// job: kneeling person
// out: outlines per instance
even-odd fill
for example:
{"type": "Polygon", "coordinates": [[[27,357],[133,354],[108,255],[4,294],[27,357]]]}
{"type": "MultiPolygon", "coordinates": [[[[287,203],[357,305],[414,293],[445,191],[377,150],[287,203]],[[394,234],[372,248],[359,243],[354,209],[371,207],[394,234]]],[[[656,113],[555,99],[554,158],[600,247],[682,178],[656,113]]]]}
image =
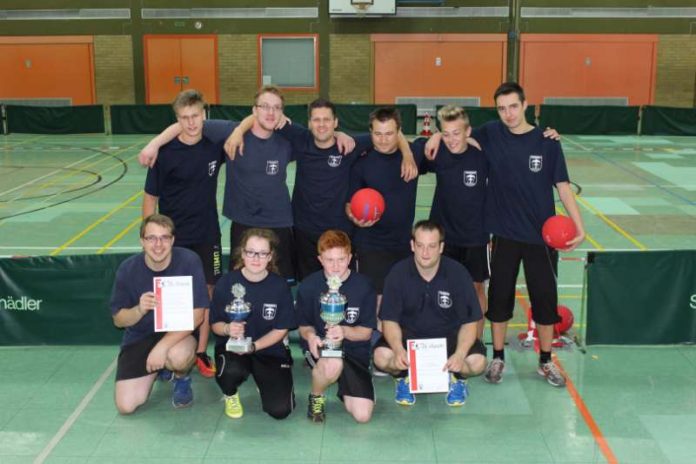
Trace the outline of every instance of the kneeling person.
{"type": "Polygon", "coordinates": [[[191,331],[155,332],[153,310],[157,304],[153,288],[153,277],[191,276],[193,285],[194,327],[199,327],[209,303],[204,273],[200,258],[192,251],[181,248],[173,248],[175,230],[171,218],[154,213],[143,220],[139,235],[144,252],[127,259],[119,266],[114,283],[110,305],[114,326],[125,329],[118,361],[115,390],[115,403],[120,414],[130,414],[147,401],[158,372],[174,371],[172,405],[177,408],[189,406],[193,400],[190,372],[196,358],[196,341],[191,331]]]}
{"type": "Polygon", "coordinates": [[[296,305],[300,334],[309,346],[308,360],[312,366],[312,384],[307,415],[314,422],[323,422],[325,415],[325,391],[331,384],[338,382],[338,396],[343,402],[346,409],[358,423],[364,423],[370,420],[374,406],[375,395],[369,368],[371,334],[376,325],[376,293],[368,278],[349,269],[351,257],[351,243],[347,233],[337,230],[328,230],[321,235],[317,245],[318,257],[323,269],[307,276],[299,286],[296,305]],[[341,283],[338,292],[346,297],[344,320],[339,325],[329,326],[321,318],[320,296],[329,290],[328,279],[334,284],[341,283]],[[320,357],[324,336],[332,342],[342,342],[343,358],[320,357]]]}
{"type": "Polygon", "coordinates": [[[374,348],[374,362],[376,367],[394,376],[396,383],[396,403],[404,405],[413,405],[416,399],[409,389],[408,367],[409,363],[406,348],[407,339],[432,338],[447,338],[448,359],[443,368],[450,372],[450,386],[446,401],[449,406],[460,406],[464,404],[468,395],[467,378],[482,374],[486,364],[484,344],[477,338],[477,323],[482,317],[480,305],[470,276],[462,264],[442,255],[444,247],[444,231],[441,226],[428,220],[417,222],[412,231],[411,247],[414,256],[396,263],[386,278],[381,311],[384,333],[374,348]]]}
{"type": "Polygon", "coordinates": [[[225,415],[234,419],[242,417],[243,411],[238,392],[239,386],[246,381],[250,374],[254,377],[260,396],[263,410],[275,419],[284,419],[293,411],[295,403],[293,388],[292,365],[293,361],[289,349],[283,342],[288,330],[296,328],[291,292],[285,279],[279,275],[275,259],[278,246],[278,239],[274,232],[268,229],[251,228],[244,231],[233,257],[234,270],[224,275],[218,282],[214,290],[210,316],[211,327],[216,337],[215,357],[216,367],[216,380],[225,396],[225,415]],[[250,337],[252,342],[247,352],[235,352],[226,350],[229,338],[240,339],[250,337]],[[240,305],[249,309],[248,316],[244,322],[234,322],[226,312],[240,305]]]}

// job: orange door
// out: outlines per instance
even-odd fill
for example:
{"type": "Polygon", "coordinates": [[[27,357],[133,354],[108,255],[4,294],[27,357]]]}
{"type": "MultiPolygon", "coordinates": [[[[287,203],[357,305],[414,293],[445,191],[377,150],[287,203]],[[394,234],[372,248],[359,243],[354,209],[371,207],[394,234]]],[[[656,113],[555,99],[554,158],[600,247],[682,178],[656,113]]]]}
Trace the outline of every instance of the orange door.
{"type": "Polygon", "coordinates": [[[43,37],[0,37],[0,67],[2,74],[0,81],[0,99],[17,99],[21,100],[42,99],[61,99],[73,105],[95,104],[95,95],[92,37],[61,38],[43,37]]]}
{"type": "Polygon", "coordinates": [[[406,35],[378,34],[373,36],[375,69],[374,78],[374,103],[394,103],[396,98],[406,96],[414,97],[445,96],[479,97],[482,106],[492,106],[492,93],[505,76],[506,56],[505,34],[414,34],[406,35]]]}
{"type": "Polygon", "coordinates": [[[171,103],[178,93],[185,89],[194,88],[202,92],[209,103],[218,103],[217,66],[217,45],[215,36],[144,36],[145,44],[144,48],[146,80],[146,103],[171,103]]]}

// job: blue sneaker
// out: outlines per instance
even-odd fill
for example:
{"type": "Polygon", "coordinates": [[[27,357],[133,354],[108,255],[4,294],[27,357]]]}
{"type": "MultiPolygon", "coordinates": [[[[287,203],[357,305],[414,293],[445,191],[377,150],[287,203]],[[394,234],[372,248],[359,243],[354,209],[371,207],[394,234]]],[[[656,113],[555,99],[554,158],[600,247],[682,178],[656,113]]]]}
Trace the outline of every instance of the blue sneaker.
{"type": "Polygon", "coordinates": [[[173,382],[174,384],[172,399],[172,404],[174,408],[184,408],[190,406],[193,400],[193,394],[191,386],[191,378],[188,374],[187,376],[179,378],[174,378],[173,382]]]}
{"type": "Polygon", "coordinates": [[[409,377],[404,377],[402,378],[395,378],[395,402],[398,404],[408,406],[415,404],[416,398],[414,394],[410,392],[409,385],[409,377]]]}
{"type": "Polygon", "coordinates": [[[455,407],[464,405],[469,394],[468,387],[466,380],[457,378],[452,375],[450,377],[449,391],[446,398],[446,403],[450,406],[455,407]]]}
{"type": "Polygon", "coordinates": [[[158,373],[157,379],[160,381],[164,382],[168,382],[172,381],[173,377],[173,372],[167,369],[161,369],[158,373]]]}

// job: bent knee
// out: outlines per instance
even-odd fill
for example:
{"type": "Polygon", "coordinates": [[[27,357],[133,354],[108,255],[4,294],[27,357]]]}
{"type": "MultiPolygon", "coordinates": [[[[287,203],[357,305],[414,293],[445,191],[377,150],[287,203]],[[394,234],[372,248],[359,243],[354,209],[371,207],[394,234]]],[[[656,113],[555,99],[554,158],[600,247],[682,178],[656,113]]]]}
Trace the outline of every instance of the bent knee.
{"type": "Polygon", "coordinates": [[[270,408],[265,411],[267,414],[275,419],[280,420],[287,418],[291,413],[293,409],[289,407],[287,408],[273,407],[275,408],[270,408]]]}
{"type": "Polygon", "coordinates": [[[372,412],[371,410],[358,410],[356,411],[352,411],[352,415],[355,421],[362,424],[369,422],[371,420],[372,412]]]}
{"type": "Polygon", "coordinates": [[[129,415],[134,413],[143,403],[139,403],[131,401],[117,401],[116,406],[117,410],[120,415],[129,415]]]}

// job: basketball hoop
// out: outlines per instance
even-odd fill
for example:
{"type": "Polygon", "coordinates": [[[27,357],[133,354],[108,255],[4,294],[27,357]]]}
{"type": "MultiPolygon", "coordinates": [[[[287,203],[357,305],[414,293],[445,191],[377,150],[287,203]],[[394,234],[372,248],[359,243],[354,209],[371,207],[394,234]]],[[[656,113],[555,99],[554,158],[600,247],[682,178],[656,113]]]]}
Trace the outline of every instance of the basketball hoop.
{"type": "Polygon", "coordinates": [[[359,17],[363,17],[367,14],[367,10],[374,4],[374,0],[351,0],[351,5],[356,11],[356,15],[359,17]]]}

